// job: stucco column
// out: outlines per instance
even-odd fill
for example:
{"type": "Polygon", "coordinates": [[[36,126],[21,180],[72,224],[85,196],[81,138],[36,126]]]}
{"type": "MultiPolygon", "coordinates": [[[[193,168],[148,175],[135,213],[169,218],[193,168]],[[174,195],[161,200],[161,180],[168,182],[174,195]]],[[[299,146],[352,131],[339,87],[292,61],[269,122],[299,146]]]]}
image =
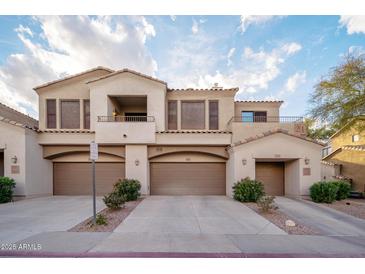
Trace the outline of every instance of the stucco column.
{"type": "Polygon", "coordinates": [[[125,162],[126,178],[139,180],[141,184],[141,195],[149,195],[149,165],[148,160],[147,145],[126,145],[125,150],[126,157],[125,162]]]}

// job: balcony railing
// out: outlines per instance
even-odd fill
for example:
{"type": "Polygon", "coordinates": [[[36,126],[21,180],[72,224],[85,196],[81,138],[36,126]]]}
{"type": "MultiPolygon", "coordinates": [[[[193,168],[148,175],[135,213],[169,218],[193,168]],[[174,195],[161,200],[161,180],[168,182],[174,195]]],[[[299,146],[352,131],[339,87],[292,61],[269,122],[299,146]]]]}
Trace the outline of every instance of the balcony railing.
{"type": "Polygon", "coordinates": [[[154,116],[98,116],[98,122],[154,122],[155,120],[154,116]]]}
{"type": "Polygon", "coordinates": [[[297,116],[255,116],[251,118],[238,116],[234,116],[236,117],[232,117],[231,122],[253,123],[300,123],[304,122],[303,117],[297,116]]]}

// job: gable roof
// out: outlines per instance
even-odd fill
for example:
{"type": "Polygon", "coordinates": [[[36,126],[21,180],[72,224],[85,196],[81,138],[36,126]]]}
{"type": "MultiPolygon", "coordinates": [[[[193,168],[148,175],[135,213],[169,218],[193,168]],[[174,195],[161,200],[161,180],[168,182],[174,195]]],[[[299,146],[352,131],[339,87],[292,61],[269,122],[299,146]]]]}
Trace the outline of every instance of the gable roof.
{"type": "Polygon", "coordinates": [[[168,89],[168,92],[217,92],[215,91],[224,92],[236,92],[240,89],[238,87],[234,88],[226,88],[228,89],[220,88],[216,88],[212,87],[214,88],[204,89],[196,89],[192,88],[174,89],[168,89]]]}
{"type": "Polygon", "coordinates": [[[35,90],[49,86],[63,81],[78,77],[98,70],[103,70],[113,74],[114,70],[102,66],[98,66],[98,67],[93,68],[79,73],[67,76],[63,78],[52,81],[46,83],[33,88],[35,90]]]}
{"type": "Polygon", "coordinates": [[[24,127],[33,129],[38,128],[38,120],[35,119],[8,106],[2,103],[0,103],[0,120],[15,125],[23,126],[24,127]]]}
{"type": "Polygon", "coordinates": [[[335,155],[345,150],[350,151],[348,150],[355,151],[365,151],[365,145],[346,145],[341,147],[340,147],[331,153],[324,157],[323,158],[322,160],[327,160],[331,158],[335,155]]]}
{"type": "Polygon", "coordinates": [[[303,140],[309,142],[322,146],[324,146],[324,144],[314,140],[306,137],[302,137],[294,134],[289,133],[287,130],[285,130],[278,128],[280,129],[271,130],[261,133],[255,136],[246,138],[238,142],[236,142],[232,145],[230,145],[230,147],[234,147],[249,143],[250,142],[262,139],[269,136],[279,133],[280,133],[303,140]]]}
{"type": "Polygon", "coordinates": [[[93,79],[85,83],[90,83],[98,81],[114,76],[118,74],[125,73],[130,73],[135,75],[140,76],[147,79],[158,82],[167,86],[167,83],[163,81],[156,78],[154,78],[150,76],[143,74],[133,70],[125,68],[126,69],[119,70],[109,74],[99,77],[95,79],[93,79]]]}
{"type": "Polygon", "coordinates": [[[365,115],[362,115],[358,116],[351,118],[351,120],[336,132],[331,136],[328,138],[331,139],[336,136],[344,130],[349,126],[353,124],[356,121],[361,120],[365,120],[365,115]]]}

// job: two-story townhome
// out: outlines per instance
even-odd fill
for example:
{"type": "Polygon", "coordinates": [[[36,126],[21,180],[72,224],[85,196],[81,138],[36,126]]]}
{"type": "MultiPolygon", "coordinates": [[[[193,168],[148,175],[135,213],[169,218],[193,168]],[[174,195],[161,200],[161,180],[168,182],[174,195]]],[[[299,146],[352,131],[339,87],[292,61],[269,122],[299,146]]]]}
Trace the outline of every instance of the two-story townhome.
{"type": "MultiPolygon", "coordinates": [[[[142,183],[141,193],[147,195],[232,195],[232,187],[235,182],[246,177],[255,178],[263,182],[267,194],[296,196],[307,195],[309,186],[320,179],[321,144],[307,138],[301,117],[280,117],[281,101],[234,101],[238,88],[225,89],[215,85],[209,89],[170,89],[166,82],[126,69],[115,71],[100,66],[88,71],[36,87],[35,90],[39,97],[39,129],[37,129],[37,143],[42,149],[42,158],[33,157],[33,161],[45,161],[51,164],[48,172],[52,174],[49,184],[50,190],[38,194],[71,195],[87,195],[91,193],[91,166],[89,158],[89,143],[95,141],[99,147],[99,158],[96,165],[97,194],[104,194],[111,191],[113,185],[118,178],[136,178],[142,183]]],[[[18,191],[18,195],[27,195],[18,191]]]]}
{"type": "MultiPolygon", "coordinates": [[[[352,119],[344,126],[335,133],[329,138],[328,146],[323,149],[323,165],[332,165],[331,169],[334,177],[339,176],[351,180],[352,188],[354,191],[361,192],[365,192],[365,169],[364,171],[365,163],[365,116],[357,116],[352,119]]],[[[330,175],[327,179],[333,179],[330,175]]]]}

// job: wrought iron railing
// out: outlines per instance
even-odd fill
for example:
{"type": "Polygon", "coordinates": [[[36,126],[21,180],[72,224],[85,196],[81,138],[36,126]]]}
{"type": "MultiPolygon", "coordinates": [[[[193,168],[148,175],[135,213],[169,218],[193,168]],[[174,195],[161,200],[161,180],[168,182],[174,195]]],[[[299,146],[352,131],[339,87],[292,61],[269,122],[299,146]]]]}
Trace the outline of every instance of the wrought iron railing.
{"type": "Polygon", "coordinates": [[[98,116],[98,122],[154,122],[155,120],[154,116],[98,116]]]}
{"type": "Polygon", "coordinates": [[[246,117],[236,116],[231,118],[231,122],[253,123],[300,123],[304,122],[303,117],[297,116],[262,116],[246,117]]]}

